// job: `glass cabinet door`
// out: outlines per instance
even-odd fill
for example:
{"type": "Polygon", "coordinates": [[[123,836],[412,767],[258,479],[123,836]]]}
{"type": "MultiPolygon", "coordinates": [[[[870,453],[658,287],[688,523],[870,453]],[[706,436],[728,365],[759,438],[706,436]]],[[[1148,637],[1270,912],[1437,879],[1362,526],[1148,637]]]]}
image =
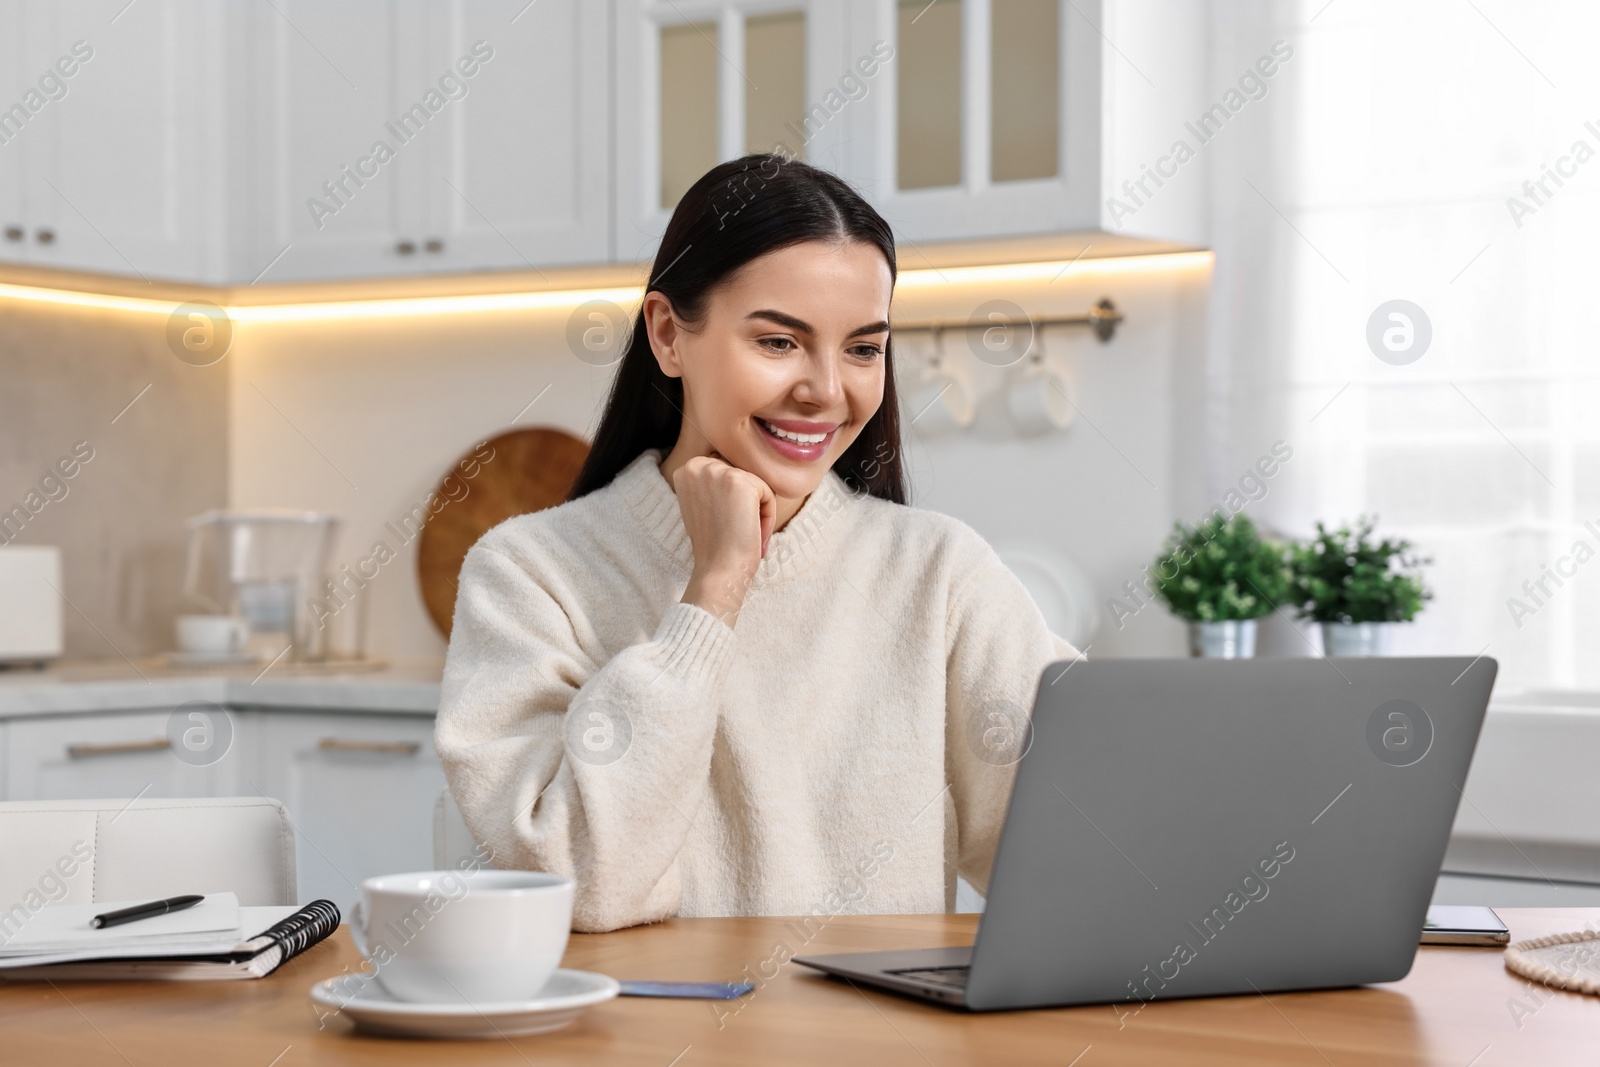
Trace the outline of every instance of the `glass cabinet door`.
{"type": "Polygon", "coordinates": [[[892,49],[894,74],[876,103],[855,117],[854,138],[864,149],[851,156],[849,177],[869,193],[902,235],[915,240],[944,240],[1098,228],[1101,109],[1101,2],[1091,0],[877,0],[852,19],[853,47],[858,50],[881,38],[892,49]]]}
{"type": "Polygon", "coordinates": [[[846,138],[841,105],[860,95],[854,78],[840,84],[847,0],[617,0],[616,139],[619,259],[648,258],[676,203],[692,183],[718,162],[751,153],[772,151],[829,166],[830,152],[846,138]]]}
{"type": "Polygon", "coordinates": [[[774,148],[835,171],[858,187],[908,240],[944,240],[1098,228],[1101,143],[1102,0],[634,0],[618,0],[617,125],[618,259],[648,259],[678,197],[716,161],[774,148]]]}

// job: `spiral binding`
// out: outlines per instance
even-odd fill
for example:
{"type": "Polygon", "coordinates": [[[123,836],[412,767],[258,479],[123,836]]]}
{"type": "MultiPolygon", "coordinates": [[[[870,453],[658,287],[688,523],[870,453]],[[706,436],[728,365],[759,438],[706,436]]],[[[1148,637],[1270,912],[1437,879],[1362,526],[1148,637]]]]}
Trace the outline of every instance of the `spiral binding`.
{"type": "Polygon", "coordinates": [[[326,899],[317,899],[268,929],[252,941],[257,944],[269,941],[282,949],[281,964],[334,933],[342,920],[338,906],[326,899]]]}

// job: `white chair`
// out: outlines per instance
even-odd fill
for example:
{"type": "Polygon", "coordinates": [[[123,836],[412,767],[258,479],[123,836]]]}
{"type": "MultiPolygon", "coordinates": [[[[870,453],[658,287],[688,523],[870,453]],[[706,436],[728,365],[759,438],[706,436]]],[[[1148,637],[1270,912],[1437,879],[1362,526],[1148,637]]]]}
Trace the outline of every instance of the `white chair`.
{"type": "Polygon", "coordinates": [[[19,907],[35,910],[44,903],[80,903],[159,898],[193,892],[235,892],[241,905],[285,905],[297,902],[294,831],[280,802],[266,797],[43,801],[0,803],[0,909],[19,907]]]}

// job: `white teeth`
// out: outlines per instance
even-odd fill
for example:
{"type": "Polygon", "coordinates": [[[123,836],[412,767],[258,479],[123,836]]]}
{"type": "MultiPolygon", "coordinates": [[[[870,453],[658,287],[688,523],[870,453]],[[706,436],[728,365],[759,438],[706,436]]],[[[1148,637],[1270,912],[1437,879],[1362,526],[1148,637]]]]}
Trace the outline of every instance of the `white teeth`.
{"type": "Polygon", "coordinates": [[[825,440],[828,435],[824,433],[814,434],[795,433],[783,430],[764,420],[761,420],[764,427],[775,436],[803,445],[810,445],[819,444],[825,440]]]}

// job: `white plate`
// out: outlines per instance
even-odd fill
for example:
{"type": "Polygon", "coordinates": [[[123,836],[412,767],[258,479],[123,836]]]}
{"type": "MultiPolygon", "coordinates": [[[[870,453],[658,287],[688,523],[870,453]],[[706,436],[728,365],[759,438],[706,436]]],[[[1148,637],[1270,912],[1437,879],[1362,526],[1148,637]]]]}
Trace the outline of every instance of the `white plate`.
{"type": "Polygon", "coordinates": [[[1022,583],[1040,610],[1051,630],[1080,650],[1093,640],[1100,623],[1100,614],[1094,595],[1094,587],[1080,567],[1059,552],[1044,546],[1031,543],[1003,543],[995,545],[997,554],[1022,583]]]}
{"type": "Polygon", "coordinates": [[[310,988],[311,999],[329,1011],[346,1015],[360,1029],[388,1035],[454,1038],[493,1038],[531,1035],[561,1029],[586,1008],[618,996],[619,983],[611,977],[587,971],[558,969],[536,999],[522,1002],[469,1004],[455,1003],[418,1003],[398,1001],[388,994],[375,979],[361,982],[359,990],[349,988],[356,984],[349,976],[322,981],[310,988]]]}

